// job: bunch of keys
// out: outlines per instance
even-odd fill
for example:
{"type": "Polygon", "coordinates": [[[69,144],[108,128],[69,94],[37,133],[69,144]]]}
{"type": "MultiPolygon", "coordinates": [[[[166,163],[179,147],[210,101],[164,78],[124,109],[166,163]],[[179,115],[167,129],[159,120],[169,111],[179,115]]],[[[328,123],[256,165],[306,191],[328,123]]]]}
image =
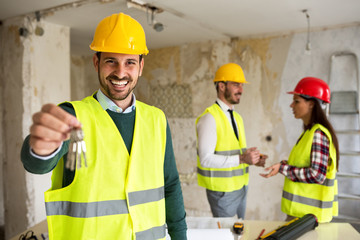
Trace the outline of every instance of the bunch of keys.
{"type": "Polygon", "coordinates": [[[83,155],[85,167],[87,167],[86,152],[86,146],[84,140],[84,133],[82,129],[83,128],[75,128],[71,130],[70,137],[70,141],[68,153],[67,157],[66,168],[70,169],[71,171],[75,171],[75,166],[77,166],[77,168],[81,168],[81,155],[83,155]]]}

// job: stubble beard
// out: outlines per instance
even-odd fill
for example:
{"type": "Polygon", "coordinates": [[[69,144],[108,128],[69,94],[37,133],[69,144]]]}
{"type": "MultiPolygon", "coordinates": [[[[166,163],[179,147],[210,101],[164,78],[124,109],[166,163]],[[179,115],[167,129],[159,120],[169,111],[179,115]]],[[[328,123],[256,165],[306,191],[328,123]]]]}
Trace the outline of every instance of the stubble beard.
{"type": "Polygon", "coordinates": [[[118,96],[115,94],[111,93],[109,86],[104,82],[109,81],[109,84],[111,84],[110,79],[119,80],[127,80],[129,84],[134,81],[130,78],[124,78],[120,79],[115,76],[110,76],[112,75],[107,76],[104,80],[102,80],[100,75],[100,71],[98,71],[98,78],[100,85],[103,90],[105,95],[109,98],[113,100],[120,101],[125,100],[132,92],[135,89],[136,85],[133,87],[128,89],[128,90],[125,94],[125,95],[118,96]]]}
{"type": "Polygon", "coordinates": [[[227,87],[225,90],[224,96],[227,101],[231,104],[233,105],[235,104],[239,104],[240,100],[239,98],[239,100],[235,100],[233,99],[231,94],[230,91],[228,91],[227,87]]]}

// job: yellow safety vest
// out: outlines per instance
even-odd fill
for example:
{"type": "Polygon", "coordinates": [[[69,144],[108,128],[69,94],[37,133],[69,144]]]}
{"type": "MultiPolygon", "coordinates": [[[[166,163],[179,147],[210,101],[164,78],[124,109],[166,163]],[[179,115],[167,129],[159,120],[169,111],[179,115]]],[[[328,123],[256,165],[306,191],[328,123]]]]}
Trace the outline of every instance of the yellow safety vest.
{"type": "Polygon", "coordinates": [[[49,234],[50,239],[88,240],[93,239],[134,239],[138,240],[149,239],[165,239],[166,233],[164,187],[164,160],[166,141],[166,118],[162,111],[156,108],[137,101],[135,123],[132,147],[130,156],[123,140],[114,122],[108,114],[91,95],[81,101],[72,102],[78,119],[82,123],[87,149],[87,168],[83,167],[76,170],[73,182],[69,186],[62,188],[63,168],[63,159],[59,162],[53,171],[52,180],[52,186],[45,194],[45,200],[49,234]]]}
{"type": "Polygon", "coordinates": [[[299,168],[306,167],[310,167],[311,162],[310,161],[311,150],[314,134],[314,132],[318,129],[324,132],[330,141],[329,149],[330,157],[329,163],[327,170],[326,179],[323,184],[310,183],[294,182],[287,178],[285,178],[281,208],[283,212],[289,215],[297,217],[301,217],[309,213],[315,214],[319,222],[330,222],[333,216],[338,216],[338,203],[337,194],[338,192],[336,174],[336,150],[333,144],[331,134],[326,128],[319,124],[315,124],[311,129],[304,132],[299,142],[295,145],[290,154],[288,164],[299,168]]]}
{"type": "MultiPolygon", "coordinates": [[[[248,185],[249,177],[248,170],[249,172],[248,164],[240,164],[236,167],[226,168],[206,168],[201,165],[199,155],[197,155],[197,173],[198,185],[213,191],[230,192],[238,190],[247,185],[248,185]]],[[[246,143],[244,127],[242,118],[238,113],[234,112],[234,117],[238,127],[238,131],[239,141],[235,136],[233,128],[225,114],[217,104],[214,104],[206,109],[196,120],[196,124],[203,115],[209,113],[214,117],[216,123],[217,141],[214,154],[229,156],[242,154],[242,149],[246,147],[246,143]]]]}

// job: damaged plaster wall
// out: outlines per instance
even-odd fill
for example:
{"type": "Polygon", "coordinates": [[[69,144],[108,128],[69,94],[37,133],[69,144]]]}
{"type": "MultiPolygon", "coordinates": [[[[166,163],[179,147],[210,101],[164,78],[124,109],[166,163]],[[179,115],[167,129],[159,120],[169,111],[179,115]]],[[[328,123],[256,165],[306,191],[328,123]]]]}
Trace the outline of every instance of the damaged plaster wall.
{"type": "MultiPolygon", "coordinates": [[[[44,22],[42,27],[44,28],[44,36],[32,35],[22,41],[25,47],[23,61],[25,67],[23,69],[23,104],[24,108],[23,119],[23,139],[29,134],[29,129],[32,122],[31,116],[36,112],[40,111],[43,104],[50,103],[57,104],[69,99],[70,95],[70,31],[69,27],[44,22]]],[[[37,223],[45,219],[44,192],[50,188],[51,184],[51,173],[40,175],[36,175],[26,172],[26,179],[28,195],[27,204],[29,210],[27,214],[29,222],[28,226],[32,226],[37,223]]]]}
{"type": "Polygon", "coordinates": [[[76,56],[72,55],[71,58],[71,100],[73,101],[82,99],[94,93],[99,88],[99,84],[96,71],[93,65],[92,56],[76,56]]]}
{"type": "Polygon", "coordinates": [[[21,90],[23,85],[22,80],[22,69],[23,65],[22,60],[24,50],[17,32],[18,26],[22,23],[17,21],[13,23],[5,24],[1,27],[1,55],[0,59],[1,91],[1,142],[1,149],[2,181],[1,213],[2,224],[5,224],[5,232],[11,232],[14,234],[17,230],[16,225],[23,229],[27,226],[26,218],[27,208],[25,200],[26,198],[26,182],[24,170],[19,160],[19,151],[22,138],[22,134],[20,130],[22,125],[21,117],[23,109],[19,102],[22,98],[21,90]],[[12,223],[10,219],[15,220],[12,223]]]}
{"type": "Polygon", "coordinates": [[[42,22],[42,26],[45,34],[39,37],[31,33],[26,37],[19,37],[19,26],[25,26],[30,29],[34,29],[34,22],[16,20],[20,22],[7,22],[2,32],[2,66],[1,73],[2,79],[6,79],[2,88],[2,108],[3,114],[2,129],[4,138],[2,159],[3,163],[5,234],[6,240],[11,237],[45,219],[44,193],[50,186],[50,174],[36,175],[26,172],[20,160],[20,151],[24,138],[29,134],[29,130],[32,120],[32,114],[40,110],[42,105],[50,102],[55,104],[70,98],[70,32],[68,27],[42,22]]]}

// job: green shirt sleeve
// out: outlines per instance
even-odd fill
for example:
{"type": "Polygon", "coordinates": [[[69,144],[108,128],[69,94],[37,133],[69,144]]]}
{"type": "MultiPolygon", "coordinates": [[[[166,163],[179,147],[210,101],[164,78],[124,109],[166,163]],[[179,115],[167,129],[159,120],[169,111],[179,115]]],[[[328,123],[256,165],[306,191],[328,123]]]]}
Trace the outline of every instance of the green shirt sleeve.
{"type": "Polygon", "coordinates": [[[165,188],[166,220],[169,234],[172,240],[183,240],[187,239],[186,230],[187,232],[187,227],[185,219],[186,215],[184,207],[182,192],[174,155],[171,134],[170,129],[167,123],[167,131],[166,148],[164,166],[165,188]]]}

